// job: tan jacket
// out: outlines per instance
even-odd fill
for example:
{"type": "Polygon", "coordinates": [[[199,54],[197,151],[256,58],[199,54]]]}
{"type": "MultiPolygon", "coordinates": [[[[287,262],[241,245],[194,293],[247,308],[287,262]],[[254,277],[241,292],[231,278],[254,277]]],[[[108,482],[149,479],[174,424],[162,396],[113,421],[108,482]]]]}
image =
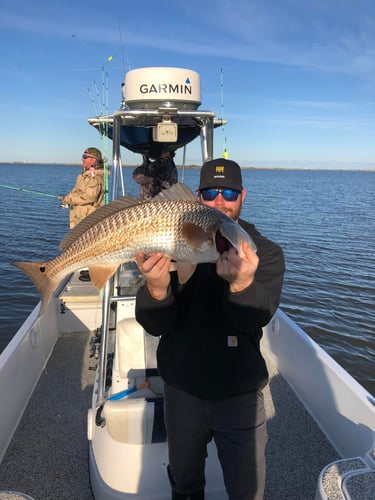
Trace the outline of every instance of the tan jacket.
{"type": "Polygon", "coordinates": [[[97,208],[104,205],[105,184],[104,179],[104,169],[100,168],[96,168],[93,172],[86,170],[77,177],[76,183],[74,188],[66,197],[66,201],[69,206],[70,212],[70,228],[74,227],[83,219],[97,208]]]}

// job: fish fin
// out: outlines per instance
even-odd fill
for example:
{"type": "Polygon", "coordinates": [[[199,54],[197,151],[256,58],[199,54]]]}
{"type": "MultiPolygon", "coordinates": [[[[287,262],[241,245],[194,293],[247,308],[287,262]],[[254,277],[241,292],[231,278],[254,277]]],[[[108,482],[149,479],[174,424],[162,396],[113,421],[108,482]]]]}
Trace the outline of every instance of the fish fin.
{"type": "Polygon", "coordinates": [[[46,262],[12,262],[12,266],[13,265],[23,271],[32,281],[38,290],[40,294],[41,298],[41,307],[39,315],[43,314],[50,300],[53,293],[57,287],[59,281],[49,278],[45,272],[46,262]]]}
{"type": "Polygon", "coordinates": [[[212,236],[199,226],[192,223],[188,222],[183,224],[181,232],[183,236],[189,244],[193,247],[195,251],[200,252],[205,252],[210,247],[214,247],[214,241],[212,236]]]}
{"type": "Polygon", "coordinates": [[[95,287],[99,289],[103,288],[110,277],[114,275],[118,267],[117,265],[112,267],[96,266],[89,266],[89,273],[92,283],[95,287]]]}
{"type": "Polygon", "coordinates": [[[197,201],[196,197],[192,191],[183,183],[177,183],[168,188],[161,191],[155,196],[147,203],[151,203],[155,201],[164,201],[187,200],[192,200],[197,201]]]}
{"type": "Polygon", "coordinates": [[[221,222],[219,229],[222,236],[228,240],[241,256],[241,244],[245,241],[249,243],[253,251],[256,253],[257,249],[256,245],[251,237],[239,224],[235,223],[231,220],[221,222]]]}
{"type": "Polygon", "coordinates": [[[77,239],[85,232],[92,227],[105,218],[122,210],[145,202],[145,201],[125,196],[127,197],[122,197],[115,200],[108,205],[98,208],[86,217],[75,227],[69,232],[68,232],[60,243],[59,248],[61,250],[65,250],[77,239]]]}
{"type": "Polygon", "coordinates": [[[175,263],[175,264],[179,281],[182,284],[186,283],[190,278],[194,272],[196,268],[196,264],[190,262],[180,261],[179,261],[175,263]]]}

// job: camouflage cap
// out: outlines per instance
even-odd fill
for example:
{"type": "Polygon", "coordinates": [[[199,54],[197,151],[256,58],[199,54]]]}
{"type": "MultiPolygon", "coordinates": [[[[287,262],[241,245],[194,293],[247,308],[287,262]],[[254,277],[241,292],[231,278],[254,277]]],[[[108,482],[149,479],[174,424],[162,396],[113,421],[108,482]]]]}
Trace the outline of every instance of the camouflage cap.
{"type": "Polygon", "coordinates": [[[90,147],[85,149],[84,153],[93,156],[95,156],[99,162],[101,162],[103,161],[101,151],[98,149],[94,147],[90,147]]]}

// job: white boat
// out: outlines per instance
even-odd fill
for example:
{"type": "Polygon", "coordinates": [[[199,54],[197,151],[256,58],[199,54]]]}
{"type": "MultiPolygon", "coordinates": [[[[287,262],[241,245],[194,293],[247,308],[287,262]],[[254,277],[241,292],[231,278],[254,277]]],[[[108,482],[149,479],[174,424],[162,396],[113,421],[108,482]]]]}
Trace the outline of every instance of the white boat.
{"type": "MultiPolygon", "coordinates": [[[[142,279],[135,266],[128,264],[120,267],[115,277],[100,292],[88,282],[79,281],[79,271],[61,284],[43,315],[39,316],[40,303],[34,309],[0,356],[0,498],[128,500],[165,500],[171,497],[167,472],[168,458],[163,417],[163,385],[156,368],[155,353],[158,340],[146,333],[134,318],[135,295],[142,279]]],[[[268,426],[266,499],[344,499],[361,500],[375,498],[375,399],[282,311],[278,311],[263,331],[262,348],[270,373],[270,382],[265,391],[268,426]]],[[[89,119],[89,123],[113,139],[112,199],[123,193],[121,146],[146,155],[159,148],[176,150],[200,136],[203,162],[212,157],[214,128],[223,125],[214,112],[198,110],[201,104],[199,75],[193,71],[179,68],[143,68],[126,74],[121,108],[110,116],[89,119]]],[[[214,445],[210,445],[206,471],[206,499],[224,500],[226,496],[214,445]]]]}

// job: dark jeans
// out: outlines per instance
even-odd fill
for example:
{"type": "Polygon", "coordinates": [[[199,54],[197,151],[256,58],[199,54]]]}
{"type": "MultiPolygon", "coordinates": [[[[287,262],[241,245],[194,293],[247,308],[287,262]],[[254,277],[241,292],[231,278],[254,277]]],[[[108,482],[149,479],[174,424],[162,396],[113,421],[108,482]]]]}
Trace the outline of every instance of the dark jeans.
{"type": "Polygon", "coordinates": [[[261,500],[264,494],[265,472],[265,446],[267,438],[265,413],[263,395],[259,393],[251,393],[223,400],[202,400],[166,384],[165,389],[165,415],[168,438],[170,472],[176,492],[188,494],[201,490],[205,483],[205,461],[207,454],[207,445],[213,437],[217,448],[219,460],[223,471],[225,487],[230,500],[261,500]]]}

